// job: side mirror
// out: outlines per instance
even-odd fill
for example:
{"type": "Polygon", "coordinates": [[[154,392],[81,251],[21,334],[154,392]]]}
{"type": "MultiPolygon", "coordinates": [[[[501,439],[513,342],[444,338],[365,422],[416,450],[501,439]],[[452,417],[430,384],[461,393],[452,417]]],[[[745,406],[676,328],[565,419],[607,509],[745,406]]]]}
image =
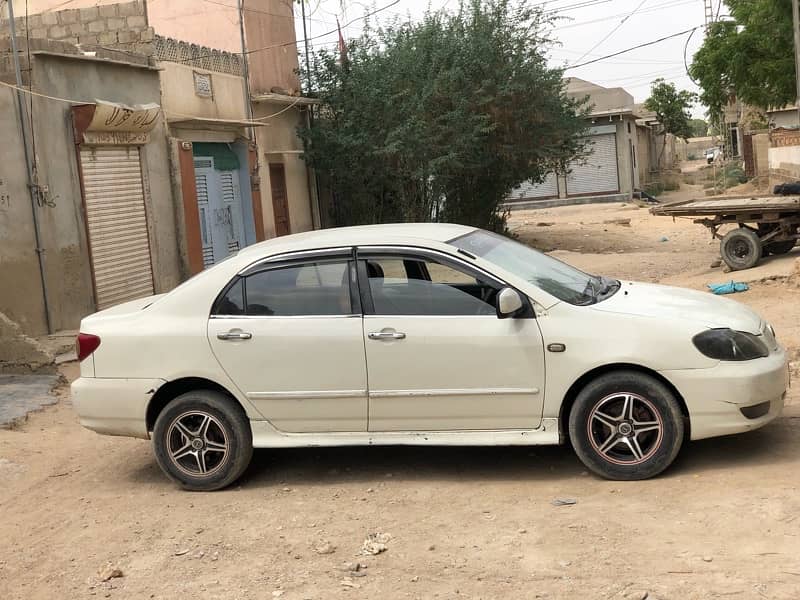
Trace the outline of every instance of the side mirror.
{"type": "Polygon", "coordinates": [[[504,287],[499,293],[497,297],[497,314],[498,318],[508,318],[512,317],[520,311],[524,305],[522,299],[517,291],[508,287],[504,287]]]}

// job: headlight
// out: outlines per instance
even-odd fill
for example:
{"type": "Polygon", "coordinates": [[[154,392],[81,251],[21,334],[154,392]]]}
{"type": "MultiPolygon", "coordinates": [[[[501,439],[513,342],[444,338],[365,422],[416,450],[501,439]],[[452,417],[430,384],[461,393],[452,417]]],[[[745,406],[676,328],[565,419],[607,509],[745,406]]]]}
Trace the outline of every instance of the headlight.
{"type": "Polygon", "coordinates": [[[692,341],[699,351],[709,358],[726,361],[745,361],[769,356],[769,350],[758,336],[745,332],[736,331],[729,329],[711,329],[695,336],[692,341]]]}

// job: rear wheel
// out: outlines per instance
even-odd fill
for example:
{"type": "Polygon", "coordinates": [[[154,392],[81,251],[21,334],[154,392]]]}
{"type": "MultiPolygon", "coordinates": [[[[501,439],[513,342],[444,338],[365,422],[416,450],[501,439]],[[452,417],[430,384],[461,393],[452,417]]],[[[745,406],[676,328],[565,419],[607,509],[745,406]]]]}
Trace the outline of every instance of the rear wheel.
{"type": "Polygon", "coordinates": [[[155,456],[160,466],[167,476],[189,490],[202,491],[212,491],[226,487],[239,478],[249,464],[252,454],[252,436],[248,420],[241,407],[224,394],[208,390],[199,390],[183,394],[168,404],[156,419],[153,435],[155,456]]]}
{"type": "Polygon", "coordinates": [[[762,256],[762,247],[758,235],[750,229],[744,227],[740,227],[727,233],[723,238],[721,242],[721,254],[725,263],[733,270],[742,270],[752,268],[758,263],[762,256]]]}
{"type": "Polygon", "coordinates": [[[676,399],[666,386],[654,378],[634,371],[620,371],[602,375],[588,384],[578,395],[570,413],[569,426],[570,438],[577,455],[590,470],[603,477],[616,480],[636,480],[650,478],[660,473],[672,463],[681,447],[684,431],[683,417],[676,399]]]}

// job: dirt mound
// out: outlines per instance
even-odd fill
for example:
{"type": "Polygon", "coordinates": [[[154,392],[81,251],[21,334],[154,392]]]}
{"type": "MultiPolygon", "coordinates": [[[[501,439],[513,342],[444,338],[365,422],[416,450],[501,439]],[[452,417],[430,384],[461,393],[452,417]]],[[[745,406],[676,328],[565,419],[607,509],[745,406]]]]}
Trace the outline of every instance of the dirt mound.
{"type": "Polygon", "coordinates": [[[744,183],[728,188],[725,192],[726,195],[760,195],[769,193],[769,181],[765,178],[755,178],[744,183]]]}

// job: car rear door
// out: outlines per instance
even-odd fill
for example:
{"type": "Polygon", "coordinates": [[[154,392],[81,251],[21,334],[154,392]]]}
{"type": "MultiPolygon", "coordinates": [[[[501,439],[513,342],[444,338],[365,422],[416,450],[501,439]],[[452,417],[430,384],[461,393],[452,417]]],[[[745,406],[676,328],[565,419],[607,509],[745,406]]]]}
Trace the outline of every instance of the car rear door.
{"type": "Polygon", "coordinates": [[[358,255],[359,285],[361,289],[369,387],[369,431],[428,431],[534,429],[541,424],[545,380],[542,336],[531,309],[525,317],[501,319],[496,314],[495,297],[503,286],[502,282],[451,257],[417,249],[383,248],[360,248],[358,255]]]}
{"type": "Polygon", "coordinates": [[[250,269],[231,281],[217,300],[208,323],[208,340],[220,364],[242,392],[277,429],[288,432],[365,431],[367,427],[367,386],[362,321],[352,250],[347,249],[340,253],[313,255],[282,262],[269,262],[250,269]]]}

